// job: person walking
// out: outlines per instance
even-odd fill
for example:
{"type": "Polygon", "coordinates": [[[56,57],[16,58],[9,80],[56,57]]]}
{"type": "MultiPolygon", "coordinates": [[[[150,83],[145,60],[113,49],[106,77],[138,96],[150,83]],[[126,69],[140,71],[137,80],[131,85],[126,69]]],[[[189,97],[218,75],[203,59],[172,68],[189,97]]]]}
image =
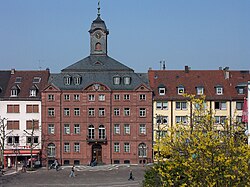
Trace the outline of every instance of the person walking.
{"type": "Polygon", "coordinates": [[[74,164],[71,169],[71,171],[69,177],[75,177],[74,169],[75,170],[74,164]]]}
{"type": "Polygon", "coordinates": [[[130,171],[128,180],[134,180],[133,174],[131,169],[130,171]]]}

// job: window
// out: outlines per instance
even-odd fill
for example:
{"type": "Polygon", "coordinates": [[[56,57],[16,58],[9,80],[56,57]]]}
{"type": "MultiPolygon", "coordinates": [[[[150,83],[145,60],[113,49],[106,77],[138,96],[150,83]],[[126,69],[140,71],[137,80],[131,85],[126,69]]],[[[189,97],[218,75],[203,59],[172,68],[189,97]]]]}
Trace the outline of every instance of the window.
{"type": "Polygon", "coordinates": [[[215,124],[220,124],[224,125],[226,120],[226,116],[215,116],[215,124]]]}
{"type": "Polygon", "coordinates": [[[70,144],[68,143],[64,143],[64,151],[65,153],[69,153],[70,151],[70,144]]]}
{"type": "Polygon", "coordinates": [[[130,108],[124,108],[124,116],[130,116],[130,108]]]}
{"type": "Polygon", "coordinates": [[[80,116],[80,108],[74,108],[74,115],[76,116],[80,116]]]}
{"type": "Polygon", "coordinates": [[[220,110],[226,110],[227,109],[227,105],[225,101],[221,101],[219,102],[215,102],[215,109],[220,110]]]}
{"type": "Polygon", "coordinates": [[[8,120],[7,123],[7,130],[19,130],[19,121],[14,121],[16,120],[11,121],[13,120],[8,120]]]}
{"type": "Polygon", "coordinates": [[[64,124],[64,134],[70,134],[70,125],[68,124],[64,124]]]}
{"type": "Polygon", "coordinates": [[[95,95],[91,94],[92,95],[88,95],[88,100],[91,101],[95,101],[95,95]]]}
{"type": "Polygon", "coordinates": [[[120,125],[118,124],[114,124],[114,134],[120,134],[120,125]]]}
{"type": "Polygon", "coordinates": [[[16,77],[15,82],[16,83],[21,83],[22,81],[22,77],[16,77]]]}
{"type": "Polygon", "coordinates": [[[76,94],[74,96],[74,101],[79,101],[80,99],[80,95],[76,94]]]}
{"type": "Polygon", "coordinates": [[[30,97],[36,97],[37,93],[37,90],[35,89],[30,89],[30,97]]]}
{"type": "Polygon", "coordinates": [[[129,153],[130,151],[130,144],[126,142],[124,144],[124,151],[125,153],[129,153]]]}
{"type": "Polygon", "coordinates": [[[104,125],[100,125],[98,131],[99,129],[99,139],[105,139],[106,137],[105,129],[104,125]]]}
{"type": "Polygon", "coordinates": [[[70,116],[70,109],[68,108],[64,108],[64,116],[70,116]]]}
{"type": "Polygon", "coordinates": [[[120,95],[119,94],[115,94],[114,96],[114,100],[120,100],[120,95]]]}
{"type": "Polygon", "coordinates": [[[146,117],[146,109],[144,108],[140,108],[139,111],[139,116],[142,117],[146,117]]]}
{"type": "Polygon", "coordinates": [[[94,139],[95,135],[94,134],[94,126],[93,125],[89,125],[88,130],[88,138],[90,139],[94,139]]]}
{"type": "Polygon", "coordinates": [[[139,143],[138,150],[138,156],[141,157],[146,157],[147,155],[147,148],[146,144],[142,143],[140,145],[139,143]]]}
{"type": "Polygon", "coordinates": [[[118,108],[114,108],[114,114],[115,116],[119,116],[120,114],[120,109],[118,108]]]}
{"type": "Polygon", "coordinates": [[[93,108],[89,108],[88,111],[88,115],[92,117],[95,116],[95,109],[93,108]]]}
{"type": "Polygon", "coordinates": [[[184,86],[183,85],[179,85],[177,89],[177,93],[180,95],[184,94],[185,90],[184,86]]]}
{"type": "Polygon", "coordinates": [[[54,134],[55,132],[55,128],[54,124],[48,124],[48,134],[54,134]]]}
{"type": "Polygon", "coordinates": [[[65,102],[66,101],[70,101],[70,95],[69,94],[65,94],[64,97],[65,102]]]}
{"type": "Polygon", "coordinates": [[[144,94],[140,94],[139,96],[139,100],[146,100],[146,95],[144,94]]]}
{"type": "Polygon", "coordinates": [[[157,124],[168,124],[168,116],[157,116],[157,122],[156,120],[157,124]]]}
{"type": "Polygon", "coordinates": [[[124,77],[123,80],[125,85],[130,85],[131,83],[131,77],[124,77]]]}
{"type": "Polygon", "coordinates": [[[40,77],[34,77],[33,79],[33,83],[40,83],[41,79],[40,77]]]}
{"type": "Polygon", "coordinates": [[[29,130],[35,129],[33,130],[38,129],[39,129],[39,120],[27,120],[26,123],[26,129],[28,130],[31,129],[29,130]]]}
{"type": "Polygon", "coordinates": [[[176,110],[187,110],[187,102],[176,102],[176,110]]]}
{"type": "Polygon", "coordinates": [[[99,97],[99,101],[105,101],[105,95],[104,94],[100,94],[99,97]]]}
{"type": "Polygon", "coordinates": [[[139,99],[142,100],[146,100],[146,95],[144,94],[140,94],[139,99]]]}
{"type": "Polygon", "coordinates": [[[176,124],[187,124],[188,123],[188,119],[187,116],[176,116],[176,124]]]}
{"type": "Polygon", "coordinates": [[[124,96],[124,100],[130,100],[130,95],[129,94],[125,94],[124,96]]]}
{"type": "Polygon", "coordinates": [[[197,95],[203,95],[204,93],[204,88],[202,87],[197,87],[196,89],[197,95]]]}
{"type": "Polygon", "coordinates": [[[26,105],[26,113],[39,113],[39,105],[26,105]]]}
{"type": "Polygon", "coordinates": [[[117,142],[115,142],[114,145],[114,152],[118,152],[116,153],[120,152],[120,144],[117,142]]]}
{"type": "Polygon", "coordinates": [[[101,117],[105,116],[105,109],[103,108],[99,108],[99,117],[101,117]]]}
{"type": "Polygon", "coordinates": [[[113,84],[115,85],[119,85],[121,81],[121,78],[118,76],[114,77],[113,78],[113,84]]]}
{"type": "Polygon", "coordinates": [[[48,101],[54,101],[54,95],[50,94],[48,96],[48,101]]]}
{"type": "Polygon", "coordinates": [[[165,88],[159,88],[159,89],[158,92],[159,90],[159,95],[165,95],[165,88]]]}
{"type": "Polygon", "coordinates": [[[124,124],[124,134],[126,135],[130,134],[130,125],[128,124],[124,124]]]}
{"type": "Polygon", "coordinates": [[[7,113],[19,113],[20,112],[19,109],[19,105],[7,105],[7,113]]]}
{"type": "Polygon", "coordinates": [[[236,116],[236,122],[239,123],[237,124],[242,123],[242,116],[236,116]]]}
{"type": "Polygon", "coordinates": [[[64,84],[66,85],[70,85],[71,83],[71,77],[69,76],[65,76],[64,79],[64,84]]]}
{"type": "Polygon", "coordinates": [[[55,109],[53,108],[48,108],[48,116],[51,117],[55,116],[55,109]]]}
{"type": "Polygon", "coordinates": [[[7,144],[19,144],[19,136],[8,136],[7,139],[7,144]]]}
{"type": "Polygon", "coordinates": [[[55,157],[56,153],[55,155],[55,144],[51,143],[49,144],[48,145],[48,157],[55,157]]]}
{"type": "Polygon", "coordinates": [[[244,87],[237,87],[237,93],[240,94],[244,94],[244,87]]]}
{"type": "Polygon", "coordinates": [[[18,93],[18,89],[11,89],[11,97],[17,97],[18,93]]]}
{"type": "Polygon", "coordinates": [[[80,143],[76,142],[78,143],[74,143],[74,152],[79,153],[80,151],[80,143]]]}
{"type": "Polygon", "coordinates": [[[81,77],[79,76],[75,77],[74,78],[74,84],[76,85],[80,85],[81,83],[81,77]]]}
{"type": "Polygon", "coordinates": [[[216,88],[216,94],[219,95],[223,95],[223,87],[219,86],[217,87],[216,88]]]}
{"type": "Polygon", "coordinates": [[[243,106],[244,102],[242,101],[237,101],[236,104],[236,109],[238,110],[242,110],[243,108],[243,106]]]}
{"type": "Polygon", "coordinates": [[[140,124],[139,127],[139,134],[146,134],[146,125],[144,124],[140,124]]]}
{"type": "Polygon", "coordinates": [[[163,102],[157,101],[156,104],[156,109],[159,110],[167,110],[168,108],[168,102],[167,101],[163,102]]]}
{"type": "Polygon", "coordinates": [[[31,143],[38,144],[39,137],[38,136],[34,136],[34,137],[29,136],[27,137],[26,138],[26,143],[29,144],[33,144],[31,143]]]}
{"type": "Polygon", "coordinates": [[[78,124],[74,124],[74,134],[80,134],[80,125],[78,124]]]}

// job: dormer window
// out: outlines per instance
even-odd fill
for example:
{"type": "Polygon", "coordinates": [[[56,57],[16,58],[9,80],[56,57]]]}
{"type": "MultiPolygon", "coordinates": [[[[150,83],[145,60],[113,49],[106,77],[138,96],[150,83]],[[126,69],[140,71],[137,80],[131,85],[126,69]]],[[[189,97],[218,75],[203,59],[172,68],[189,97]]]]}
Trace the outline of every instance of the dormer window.
{"type": "Polygon", "coordinates": [[[40,83],[41,79],[40,77],[34,77],[33,79],[33,83],[40,83]]]}
{"type": "Polygon", "coordinates": [[[30,97],[36,97],[37,95],[37,93],[38,89],[36,85],[33,85],[30,89],[30,97]]]}
{"type": "Polygon", "coordinates": [[[71,76],[68,75],[64,77],[64,84],[66,85],[70,85],[71,83],[71,76]]]}
{"type": "Polygon", "coordinates": [[[183,85],[179,85],[177,89],[177,93],[180,95],[184,94],[185,90],[184,86],[183,85]]]}
{"type": "Polygon", "coordinates": [[[159,95],[165,95],[165,88],[159,88],[159,95]]]}
{"type": "Polygon", "coordinates": [[[197,95],[203,95],[204,93],[204,88],[201,86],[197,87],[196,86],[196,91],[197,95]]]}
{"type": "Polygon", "coordinates": [[[223,95],[223,87],[219,85],[215,87],[216,90],[216,94],[219,95],[223,95]]]}
{"type": "Polygon", "coordinates": [[[75,77],[74,78],[74,84],[76,85],[80,85],[81,83],[81,76],[79,75],[75,77]]]}
{"type": "Polygon", "coordinates": [[[18,85],[16,85],[12,87],[11,90],[11,97],[17,97],[20,90],[20,89],[18,85]]]}
{"type": "Polygon", "coordinates": [[[126,77],[123,78],[124,84],[126,85],[130,85],[131,83],[131,77],[126,76],[126,77]]]}
{"type": "Polygon", "coordinates": [[[15,82],[16,83],[21,83],[22,81],[22,77],[16,77],[15,82]]]}
{"type": "Polygon", "coordinates": [[[115,76],[114,78],[113,76],[113,84],[115,85],[119,85],[121,82],[121,78],[119,76],[115,76]]]}
{"type": "Polygon", "coordinates": [[[245,87],[247,87],[247,84],[245,83],[241,83],[236,86],[237,92],[239,94],[244,94],[245,92],[245,87]]]}

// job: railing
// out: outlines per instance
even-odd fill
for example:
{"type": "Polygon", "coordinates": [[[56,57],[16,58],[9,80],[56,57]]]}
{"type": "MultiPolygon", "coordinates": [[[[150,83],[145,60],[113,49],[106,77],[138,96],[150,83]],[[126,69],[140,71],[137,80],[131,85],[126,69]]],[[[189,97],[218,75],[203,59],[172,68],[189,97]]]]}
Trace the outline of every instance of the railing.
{"type": "Polygon", "coordinates": [[[98,138],[94,137],[91,137],[87,136],[86,139],[88,143],[106,143],[107,141],[107,137],[105,136],[101,138],[97,137],[98,138]]]}

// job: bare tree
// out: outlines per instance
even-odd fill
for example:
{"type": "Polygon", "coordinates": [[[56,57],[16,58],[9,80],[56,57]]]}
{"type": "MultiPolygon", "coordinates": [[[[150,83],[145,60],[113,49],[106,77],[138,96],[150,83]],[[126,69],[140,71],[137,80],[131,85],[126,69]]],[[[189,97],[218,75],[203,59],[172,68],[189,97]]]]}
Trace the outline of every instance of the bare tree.
{"type": "Polygon", "coordinates": [[[1,159],[2,169],[4,169],[4,156],[5,142],[7,138],[8,134],[12,133],[12,131],[7,132],[6,130],[7,126],[7,123],[4,122],[7,121],[7,118],[1,118],[0,116],[0,153],[1,159]]]}

